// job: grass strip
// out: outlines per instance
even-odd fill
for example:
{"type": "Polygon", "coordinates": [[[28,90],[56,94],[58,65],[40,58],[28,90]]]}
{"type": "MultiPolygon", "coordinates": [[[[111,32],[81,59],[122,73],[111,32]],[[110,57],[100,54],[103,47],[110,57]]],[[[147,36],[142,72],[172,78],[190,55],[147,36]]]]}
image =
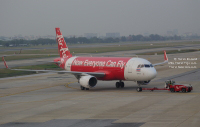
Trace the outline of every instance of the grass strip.
{"type": "MultiPolygon", "coordinates": [[[[183,49],[179,50],[167,50],[166,53],[169,54],[183,53],[192,52],[200,51],[200,49],[183,49]]],[[[140,53],[136,55],[156,55],[154,54],[160,55],[165,53],[162,51],[158,51],[156,52],[152,52],[140,53]]]]}

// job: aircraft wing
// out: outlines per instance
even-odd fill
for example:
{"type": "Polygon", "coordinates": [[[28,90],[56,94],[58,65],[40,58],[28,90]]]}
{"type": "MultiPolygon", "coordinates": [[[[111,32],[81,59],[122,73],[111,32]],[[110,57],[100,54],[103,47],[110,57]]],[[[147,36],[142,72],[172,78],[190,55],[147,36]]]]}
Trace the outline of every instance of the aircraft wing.
{"type": "Polygon", "coordinates": [[[49,63],[53,63],[60,64],[62,62],[58,61],[44,61],[38,60],[35,62],[42,62],[49,63]]]}
{"type": "MultiPolygon", "coordinates": [[[[0,56],[0,57],[13,56],[31,56],[36,54],[13,54],[11,55],[6,55],[0,56]]],[[[47,61],[41,60],[37,60],[36,62],[49,63],[53,63],[60,64],[60,61],[47,61]]],[[[3,57],[2,60],[4,59],[3,57]]],[[[45,53],[45,55],[46,55],[46,54],[45,53]]],[[[54,55],[54,54],[53,53],[53,55],[54,55]]]]}
{"type": "Polygon", "coordinates": [[[49,72],[61,74],[72,74],[76,76],[80,76],[91,75],[96,77],[100,77],[98,78],[103,77],[105,76],[105,73],[93,72],[84,72],[72,71],[68,71],[62,70],[64,71],[49,70],[36,70],[22,69],[12,69],[8,67],[4,58],[4,57],[3,55],[2,59],[6,68],[11,70],[24,71],[40,72],[49,72]]]}
{"type": "Polygon", "coordinates": [[[160,64],[168,63],[168,58],[165,50],[164,52],[164,62],[153,64],[153,66],[162,65],[160,64]]]}

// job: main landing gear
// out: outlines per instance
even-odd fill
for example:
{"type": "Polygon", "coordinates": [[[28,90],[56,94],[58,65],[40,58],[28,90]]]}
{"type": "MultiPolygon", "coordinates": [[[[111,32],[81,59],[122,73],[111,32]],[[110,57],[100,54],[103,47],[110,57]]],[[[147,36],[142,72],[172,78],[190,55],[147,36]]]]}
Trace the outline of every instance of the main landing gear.
{"type": "Polygon", "coordinates": [[[141,83],[137,81],[138,87],[136,89],[137,92],[141,92],[142,91],[142,87],[140,87],[141,83]]]}
{"type": "Polygon", "coordinates": [[[118,82],[116,82],[116,88],[124,88],[124,82],[120,81],[118,82]]]}
{"type": "Polygon", "coordinates": [[[81,87],[80,85],[81,90],[88,90],[90,89],[82,86],[81,87]]]}

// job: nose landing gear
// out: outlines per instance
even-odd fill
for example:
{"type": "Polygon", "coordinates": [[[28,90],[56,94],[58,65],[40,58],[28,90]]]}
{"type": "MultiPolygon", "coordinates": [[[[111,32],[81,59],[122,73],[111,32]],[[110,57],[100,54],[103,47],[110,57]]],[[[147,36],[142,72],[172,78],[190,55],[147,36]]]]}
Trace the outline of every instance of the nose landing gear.
{"type": "Polygon", "coordinates": [[[138,87],[136,90],[138,91],[136,92],[141,92],[142,91],[142,87],[138,87]]]}
{"type": "Polygon", "coordinates": [[[141,83],[142,82],[137,81],[138,86],[136,90],[137,92],[141,92],[142,91],[142,87],[140,87],[141,83]]]}

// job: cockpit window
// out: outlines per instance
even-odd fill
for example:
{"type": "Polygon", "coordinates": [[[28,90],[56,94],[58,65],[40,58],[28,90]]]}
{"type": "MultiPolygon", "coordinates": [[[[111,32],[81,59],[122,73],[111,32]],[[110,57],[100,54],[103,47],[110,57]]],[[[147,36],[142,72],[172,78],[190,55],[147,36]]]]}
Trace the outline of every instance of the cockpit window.
{"type": "Polygon", "coordinates": [[[143,67],[148,68],[153,67],[153,65],[151,64],[140,64],[140,66],[139,64],[137,68],[145,68],[143,67]]]}
{"type": "Polygon", "coordinates": [[[146,67],[144,68],[149,68],[151,66],[147,64],[143,65],[146,67]]]}

